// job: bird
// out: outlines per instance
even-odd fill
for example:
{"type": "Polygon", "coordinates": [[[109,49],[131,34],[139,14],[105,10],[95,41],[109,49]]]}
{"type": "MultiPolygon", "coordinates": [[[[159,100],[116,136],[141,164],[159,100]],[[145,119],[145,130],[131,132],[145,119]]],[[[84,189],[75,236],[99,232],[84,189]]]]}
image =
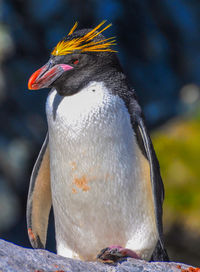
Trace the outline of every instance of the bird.
{"type": "Polygon", "coordinates": [[[168,255],[163,241],[162,207],[164,196],[164,189],[158,161],[144,120],[144,116],[135,92],[123,70],[114,47],[116,43],[115,37],[106,38],[102,33],[111,26],[104,20],[94,28],[77,30],[77,21],[67,35],[55,46],[47,63],[29,77],[28,87],[31,91],[46,88],[51,88],[46,101],[46,111],[48,131],[31,175],[27,203],[27,226],[30,242],[34,248],[45,248],[49,215],[52,206],[55,223],[55,234],[57,253],[62,256],[87,261],[99,260],[105,262],[116,262],[124,258],[129,257],[151,261],[168,261],[168,255]]]}

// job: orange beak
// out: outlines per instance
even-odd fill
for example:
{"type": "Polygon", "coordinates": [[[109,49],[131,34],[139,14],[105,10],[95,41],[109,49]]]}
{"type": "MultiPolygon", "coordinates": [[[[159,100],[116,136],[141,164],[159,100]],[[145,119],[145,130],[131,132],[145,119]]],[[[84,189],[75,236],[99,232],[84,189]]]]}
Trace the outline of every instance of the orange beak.
{"type": "Polygon", "coordinates": [[[66,71],[73,69],[73,67],[69,65],[65,64],[58,64],[51,67],[48,62],[47,64],[43,66],[31,75],[31,76],[28,82],[28,89],[31,90],[37,90],[43,88],[47,88],[66,71]]]}

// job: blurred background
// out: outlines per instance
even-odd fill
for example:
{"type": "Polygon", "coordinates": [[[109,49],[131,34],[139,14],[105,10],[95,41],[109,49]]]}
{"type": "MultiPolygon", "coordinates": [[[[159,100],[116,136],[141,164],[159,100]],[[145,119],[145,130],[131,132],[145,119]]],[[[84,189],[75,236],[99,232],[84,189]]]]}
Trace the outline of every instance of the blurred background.
{"type": "MultiPolygon", "coordinates": [[[[79,21],[79,28],[94,27],[105,18],[114,25],[104,33],[107,37],[116,36],[118,44],[116,48],[123,67],[137,93],[140,103],[143,108],[146,119],[158,157],[165,186],[164,223],[166,244],[171,260],[200,266],[200,15],[200,0],[194,0],[142,0],[45,0],[0,0],[0,7],[0,237],[22,246],[30,247],[27,234],[25,216],[27,192],[32,168],[38,154],[47,130],[45,111],[45,101],[49,90],[33,91],[28,91],[27,84],[30,75],[48,60],[50,52],[57,42],[67,34],[75,22],[79,21]]],[[[53,228],[51,223],[48,246],[49,250],[54,250],[55,246],[52,233],[53,228]]]]}

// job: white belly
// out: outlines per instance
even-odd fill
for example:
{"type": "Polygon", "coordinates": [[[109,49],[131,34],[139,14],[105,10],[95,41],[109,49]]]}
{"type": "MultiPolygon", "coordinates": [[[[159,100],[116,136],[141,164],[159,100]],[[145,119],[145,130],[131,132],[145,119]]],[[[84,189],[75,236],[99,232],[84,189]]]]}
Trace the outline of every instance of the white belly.
{"type": "Polygon", "coordinates": [[[69,257],[75,257],[87,260],[93,260],[102,248],[112,245],[118,245],[129,248],[135,251],[144,259],[149,259],[157,242],[158,237],[153,206],[153,201],[149,176],[149,165],[137,146],[135,136],[132,129],[128,112],[122,99],[117,96],[111,95],[102,83],[93,83],[74,96],[60,97],[55,90],[50,93],[47,100],[46,109],[49,129],[51,185],[56,232],[56,238],[58,254],[69,257]],[[142,171],[140,164],[144,164],[142,171]]]}

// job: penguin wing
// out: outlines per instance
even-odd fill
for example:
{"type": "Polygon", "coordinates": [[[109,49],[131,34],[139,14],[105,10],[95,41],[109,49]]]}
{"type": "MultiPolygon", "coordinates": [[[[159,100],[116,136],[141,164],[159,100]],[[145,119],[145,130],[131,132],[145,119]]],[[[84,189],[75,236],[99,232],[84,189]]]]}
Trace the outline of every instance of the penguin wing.
{"type": "Polygon", "coordinates": [[[50,177],[50,167],[49,156],[48,137],[48,133],[43,144],[40,152],[33,169],[30,181],[28,197],[27,204],[27,225],[29,238],[31,245],[35,248],[44,248],[46,243],[46,237],[48,224],[48,220],[52,202],[51,198],[50,177]]]}
{"type": "Polygon", "coordinates": [[[161,246],[163,246],[163,239],[162,216],[162,207],[164,196],[164,188],[163,183],[161,178],[159,165],[154,149],[148,132],[145,125],[144,120],[141,109],[137,101],[135,95],[130,101],[128,108],[131,117],[131,121],[134,131],[135,131],[138,144],[143,154],[149,162],[150,168],[150,173],[151,185],[154,203],[154,207],[156,218],[157,229],[158,229],[161,246]]]}
{"type": "Polygon", "coordinates": [[[156,156],[151,139],[144,123],[144,121],[143,117],[138,115],[136,118],[136,125],[137,127],[136,132],[136,136],[138,140],[138,142],[141,141],[139,145],[140,145],[149,162],[150,166],[150,173],[152,189],[153,196],[154,202],[154,207],[156,218],[156,223],[159,235],[159,239],[156,246],[151,258],[151,261],[169,261],[169,258],[167,252],[164,247],[163,236],[162,213],[162,208],[164,197],[164,188],[162,180],[160,173],[160,170],[159,163],[156,156]],[[142,146],[143,143],[143,148],[142,146]]]}

